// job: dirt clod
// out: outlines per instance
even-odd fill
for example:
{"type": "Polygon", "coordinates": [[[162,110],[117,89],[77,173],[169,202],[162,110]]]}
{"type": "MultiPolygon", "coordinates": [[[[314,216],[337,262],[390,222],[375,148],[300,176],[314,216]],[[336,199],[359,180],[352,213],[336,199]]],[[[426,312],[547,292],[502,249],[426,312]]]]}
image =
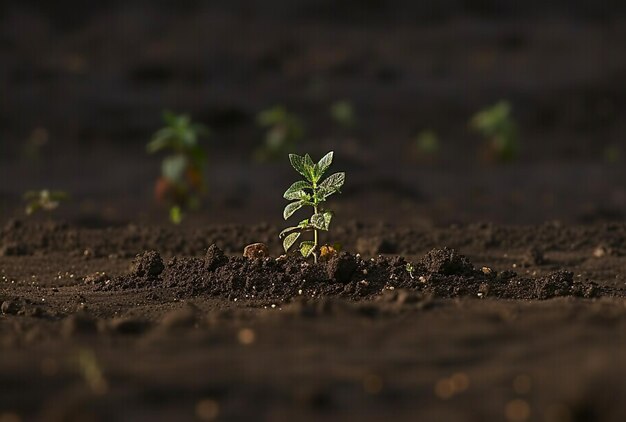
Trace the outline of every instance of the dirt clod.
{"type": "Polygon", "coordinates": [[[348,252],[342,252],[337,255],[331,257],[326,262],[326,270],[329,278],[341,283],[346,283],[350,281],[358,266],[355,256],[347,253],[348,252]]]}
{"type": "Polygon", "coordinates": [[[165,267],[161,257],[157,251],[148,251],[141,254],[137,255],[132,264],[131,263],[130,273],[132,276],[149,279],[153,279],[159,276],[165,267]]]}
{"type": "Polygon", "coordinates": [[[207,249],[205,256],[205,266],[208,271],[214,271],[218,268],[227,263],[228,259],[225,255],[223,251],[213,244],[207,249]]]}
{"type": "Polygon", "coordinates": [[[462,275],[471,274],[474,270],[473,266],[469,260],[465,256],[458,254],[455,250],[447,248],[441,249],[434,249],[429,252],[422,258],[421,262],[429,273],[436,273],[444,275],[462,275]]]}

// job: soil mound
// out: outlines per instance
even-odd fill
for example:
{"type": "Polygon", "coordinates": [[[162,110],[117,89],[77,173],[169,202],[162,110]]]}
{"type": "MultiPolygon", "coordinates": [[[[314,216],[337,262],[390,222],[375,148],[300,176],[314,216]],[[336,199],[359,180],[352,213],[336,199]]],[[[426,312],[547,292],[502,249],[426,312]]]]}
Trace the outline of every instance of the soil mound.
{"type": "Polygon", "coordinates": [[[364,259],[360,256],[344,252],[314,264],[297,255],[251,259],[243,257],[227,257],[216,245],[211,245],[203,258],[191,257],[175,257],[164,264],[158,252],[150,251],[137,256],[129,273],[97,286],[96,290],[158,289],[171,291],[176,297],[183,298],[205,295],[227,298],[231,300],[274,301],[287,301],[299,297],[340,297],[355,300],[373,298],[391,290],[404,289],[443,298],[467,296],[482,298],[490,297],[512,299],[545,299],[561,296],[594,297],[603,293],[594,283],[574,280],[572,272],[560,271],[538,278],[521,277],[509,270],[498,273],[487,268],[476,270],[468,258],[451,249],[433,249],[413,265],[400,256],[364,259]]]}

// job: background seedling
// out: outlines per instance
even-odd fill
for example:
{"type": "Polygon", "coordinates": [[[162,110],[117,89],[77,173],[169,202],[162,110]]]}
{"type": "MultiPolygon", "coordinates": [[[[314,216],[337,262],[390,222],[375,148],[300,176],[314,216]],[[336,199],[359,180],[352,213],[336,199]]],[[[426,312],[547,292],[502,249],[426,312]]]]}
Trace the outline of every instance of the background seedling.
{"type": "Polygon", "coordinates": [[[154,153],[165,151],[170,153],[162,160],[161,177],[156,181],[155,194],[158,201],[167,203],[170,208],[170,220],[177,225],[182,221],[184,210],[190,210],[197,209],[200,204],[200,199],[206,190],[204,175],[206,164],[206,152],[199,142],[200,138],[208,135],[208,129],[202,125],[193,123],[188,115],[177,115],[166,111],[163,116],[166,126],[155,133],[152,139],[147,145],[147,152],[154,153]]]}
{"type": "Polygon", "coordinates": [[[511,115],[511,107],[509,103],[505,101],[501,101],[494,105],[475,114],[470,121],[470,126],[482,134],[489,141],[489,147],[491,151],[499,161],[511,161],[517,158],[519,152],[518,129],[516,123],[511,115]]]}
{"type": "Polygon", "coordinates": [[[418,134],[414,140],[412,149],[415,156],[420,157],[430,157],[434,156],[438,154],[440,148],[440,144],[439,139],[437,135],[434,131],[430,130],[424,130],[418,134]]]}
{"type": "Polygon", "coordinates": [[[336,192],[339,192],[345,181],[345,172],[335,173],[320,182],[323,175],[331,165],[333,158],[332,150],[324,156],[318,163],[314,163],[309,155],[301,156],[290,153],[289,157],[292,167],[306,179],[292,184],[284,194],[284,198],[292,202],[285,207],[283,214],[285,220],[291,217],[296,211],[305,206],[313,207],[313,215],[309,218],[302,221],[296,226],[288,227],[281,232],[279,237],[283,239],[283,246],[286,253],[291,248],[304,232],[313,231],[315,239],[300,242],[300,253],[306,258],[313,254],[315,263],[317,261],[319,246],[318,230],[328,231],[333,215],[332,211],[323,209],[321,205],[330,196],[336,192]]]}
{"type": "Polygon", "coordinates": [[[256,151],[256,158],[263,161],[275,159],[284,155],[288,151],[293,150],[296,144],[303,138],[305,131],[304,126],[300,118],[296,115],[287,111],[283,106],[277,106],[263,111],[257,117],[257,121],[260,126],[267,129],[263,146],[256,151]]]}
{"type": "Polygon", "coordinates": [[[46,189],[38,191],[28,191],[22,196],[27,203],[25,211],[27,215],[31,215],[38,211],[53,211],[63,202],[69,199],[69,195],[63,191],[50,191],[46,189]]]}
{"type": "Polygon", "coordinates": [[[352,103],[346,100],[342,100],[336,102],[332,104],[330,108],[330,112],[331,116],[335,122],[345,129],[349,129],[355,126],[356,122],[356,118],[354,110],[352,103]]]}

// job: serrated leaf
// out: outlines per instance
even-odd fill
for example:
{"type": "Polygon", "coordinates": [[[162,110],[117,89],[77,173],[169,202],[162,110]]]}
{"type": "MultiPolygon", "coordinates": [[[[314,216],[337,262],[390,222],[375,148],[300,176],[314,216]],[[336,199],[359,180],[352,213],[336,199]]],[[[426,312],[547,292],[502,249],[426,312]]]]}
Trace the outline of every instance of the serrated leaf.
{"type": "Polygon", "coordinates": [[[310,220],[313,227],[320,230],[327,230],[326,221],[326,220],[323,213],[317,213],[312,216],[310,220]]]}
{"type": "Polygon", "coordinates": [[[283,247],[285,251],[286,252],[290,251],[289,250],[300,236],[302,234],[299,232],[294,232],[284,238],[283,243],[283,247]]]}
{"type": "Polygon", "coordinates": [[[295,191],[290,193],[285,193],[284,198],[288,200],[303,200],[307,201],[311,199],[310,195],[305,192],[306,191],[300,190],[299,191],[295,191]]]}
{"type": "Polygon", "coordinates": [[[329,230],[329,227],[332,220],[333,214],[331,211],[324,211],[323,215],[324,217],[326,230],[329,230]]]}
{"type": "Polygon", "coordinates": [[[345,181],[345,175],[344,171],[339,173],[335,173],[330,176],[323,181],[319,186],[324,190],[329,192],[327,196],[335,192],[339,192],[345,181]]]}
{"type": "Polygon", "coordinates": [[[297,181],[290,186],[283,195],[285,199],[290,200],[301,199],[299,192],[303,192],[304,189],[312,189],[311,184],[305,181],[297,181]],[[295,193],[298,193],[298,195],[294,196],[295,193]]]}
{"type": "Polygon", "coordinates": [[[308,181],[312,181],[311,175],[307,169],[305,162],[305,157],[302,157],[295,154],[289,154],[289,159],[292,166],[295,170],[305,177],[308,181]]]}
{"type": "Polygon", "coordinates": [[[332,151],[328,153],[325,156],[320,159],[316,166],[316,175],[318,179],[322,176],[332,163],[334,152],[332,151]]]}
{"type": "Polygon", "coordinates": [[[310,256],[313,251],[315,247],[315,245],[313,241],[302,241],[300,245],[300,251],[302,255],[302,256],[306,258],[310,256]]]}
{"type": "Polygon", "coordinates": [[[297,230],[301,227],[297,226],[299,227],[291,226],[293,227],[288,227],[281,231],[279,235],[279,239],[283,239],[281,238],[288,233],[293,232],[291,231],[297,230]]]}
{"type": "Polygon", "coordinates": [[[299,201],[293,202],[287,205],[284,210],[283,215],[283,216],[285,220],[289,218],[292,215],[306,203],[306,202],[301,200],[299,201]]]}

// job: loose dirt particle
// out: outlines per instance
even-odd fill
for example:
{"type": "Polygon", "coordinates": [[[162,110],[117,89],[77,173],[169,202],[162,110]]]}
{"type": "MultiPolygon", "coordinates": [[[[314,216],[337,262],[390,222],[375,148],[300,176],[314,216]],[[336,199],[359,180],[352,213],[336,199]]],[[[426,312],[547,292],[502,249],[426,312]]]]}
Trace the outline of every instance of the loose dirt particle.
{"type": "Polygon", "coordinates": [[[252,243],[254,244],[247,245],[244,249],[243,256],[249,259],[257,259],[264,258],[269,256],[269,251],[266,245],[262,243],[252,243]]]}

